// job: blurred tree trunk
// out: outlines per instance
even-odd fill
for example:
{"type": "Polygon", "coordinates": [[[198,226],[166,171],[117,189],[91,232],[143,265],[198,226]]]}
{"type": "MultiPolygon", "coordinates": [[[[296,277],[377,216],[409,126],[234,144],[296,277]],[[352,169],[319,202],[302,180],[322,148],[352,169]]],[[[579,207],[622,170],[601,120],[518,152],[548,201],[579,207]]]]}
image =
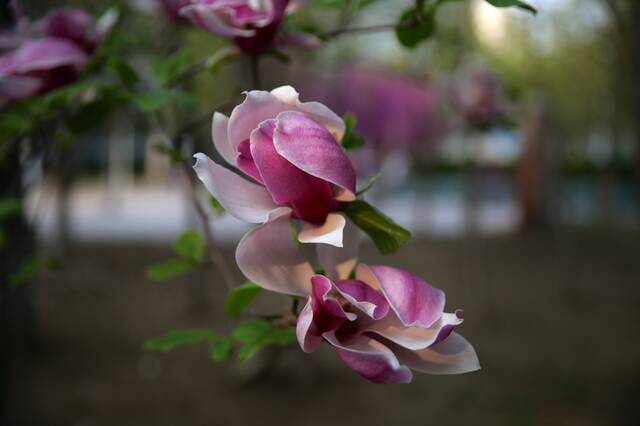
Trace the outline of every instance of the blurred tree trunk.
{"type": "MultiPolygon", "coordinates": [[[[4,242],[0,248],[0,424],[6,424],[7,410],[6,404],[11,395],[10,384],[16,380],[15,374],[18,361],[25,355],[35,342],[35,335],[34,318],[30,293],[30,287],[26,283],[14,284],[10,281],[25,262],[32,256],[34,249],[34,236],[22,213],[5,218],[1,224],[4,235],[4,242]]],[[[22,179],[22,170],[19,154],[19,145],[15,143],[0,164],[0,198],[5,200],[12,199],[23,201],[22,179]]]]}
{"type": "Polygon", "coordinates": [[[640,73],[640,0],[601,0],[604,4],[610,15],[614,31],[615,65],[614,72],[617,72],[614,91],[625,111],[621,111],[625,116],[623,122],[627,122],[631,131],[633,131],[637,146],[635,162],[635,170],[639,190],[640,188],[640,81],[638,77],[640,73]]]}

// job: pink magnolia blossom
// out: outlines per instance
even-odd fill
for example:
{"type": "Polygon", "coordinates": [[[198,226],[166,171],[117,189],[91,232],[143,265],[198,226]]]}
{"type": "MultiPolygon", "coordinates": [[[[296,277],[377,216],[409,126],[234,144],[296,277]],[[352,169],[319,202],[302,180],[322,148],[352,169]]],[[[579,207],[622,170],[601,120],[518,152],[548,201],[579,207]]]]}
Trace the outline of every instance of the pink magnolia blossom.
{"type": "MultiPolygon", "coordinates": [[[[191,0],[191,4],[180,9],[180,14],[204,30],[212,34],[233,39],[237,45],[242,51],[250,53],[259,53],[273,46],[276,42],[279,28],[285,16],[295,10],[303,4],[306,0],[191,0]]],[[[308,38],[304,40],[305,45],[309,42],[308,38]]],[[[288,37],[287,42],[293,42],[288,37]]]]}
{"type": "Polygon", "coordinates": [[[451,313],[444,312],[445,293],[409,272],[386,266],[370,266],[360,263],[355,270],[355,279],[348,279],[357,263],[358,234],[350,224],[345,231],[345,247],[341,249],[321,244],[317,245],[318,259],[326,275],[315,274],[313,268],[296,249],[291,237],[287,211],[275,211],[271,222],[249,232],[241,241],[236,252],[236,262],[246,277],[267,290],[305,298],[307,303],[298,315],[296,331],[299,344],[305,353],[313,352],[324,342],[328,342],[348,366],[367,379],[376,383],[409,383],[414,371],[432,374],[458,374],[474,371],[480,368],[475,350],[463,337],[454,332],[454,328],[463,322],[461,309],[451,313]]]}
{"type": "Polygon", "coordinates": [[[284,86],[270,91],[247,91],[245,101],[233,109],[230,118],[216,112],[213,117],[212,134],[215,147],[226,162],[238,169],[245,177],[215,163],[203,153],[196,154],[195,171],[205,186],[233,216],[250,223],[266,223],[272,218],[276,209],[304,222],[299,238],[300,242],[329,244],[342,247],[342,231],[346,222],[344,215],[335,211],[339,203],[354,201],[356,180],[354,167],[339,143],[346,129],[343,120],[324,105],[316,102],[300,102],[298,93],[291,86],[284,86]]]}
{"type": "Polygon", "coordinates": [[[47,92],[77,80],[80,70],[114,25],[118,16],[108,12],[98,22],[85,12],[78,9],[65,8],[54,10],[40,20],[33,23],[21,22],[19,30],[21,34],[3,34],[4,47],[12,47],[12,49],[0,56],[0,103],[6,103],[30,97],[34,95],[47,92]]]}

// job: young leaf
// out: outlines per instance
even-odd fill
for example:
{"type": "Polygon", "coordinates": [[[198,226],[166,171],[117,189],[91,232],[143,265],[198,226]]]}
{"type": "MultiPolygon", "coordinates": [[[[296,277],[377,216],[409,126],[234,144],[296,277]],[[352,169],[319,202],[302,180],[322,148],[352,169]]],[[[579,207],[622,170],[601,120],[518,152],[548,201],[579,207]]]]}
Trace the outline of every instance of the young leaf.
{"type": "Polygon", "coordinates": [[[243,344],[238,353],[238,357],[241,362],[245,362],[256,354],[263,346],[271,344],[272,345],[282,346],[290,344],[296,340],[294,328],[290,328],[284,329],[272,327],[269,323],[263,320],[253,320],[239,324],[232,334],[234,338],[243,344]]]}
{"type": "Polygon", "coordinates": [[[161,61],[156,62],[152,65],[152,69],[156,78],[161,86],[167,87],[176,79],[189,69],[191,60],[190,56],[187,51],[182,50],[175,53],[171,56],[161,61]]]}
{"type": "Polygon", "coordinates": [[[261,292],[261,287],[259,287],[255,284],[249,281],[231,291],[226,298],[224,304],[224,308],[226,313],[233,318],[239,318],[242,312],[255,298],[261,292]]]}
{"type": "Polygon", "coordinates": [[[112,58],[109,63],[110,68],[118,77],[126,87],[131,88],[141,80],[135,70],[126,62],[119,58],[112,58]]]}
{"type": "Polygon", "coordinates": [[[20,201],[16,198],[2,198],[0,201],[0,222],[6,219],[19,215],[21,211],[21,205],[20,201]]]}
{"type": "Polygon", "coordinates": [[[187,260],[181,259],[171,259],[149,267],[146,271],[147,276],[156,280],[165,280],[193,269],[193,264],[187,260]]]}
{"type": "Polygon", "coordinates": [[[375,183],[380,177],[382,173],[377,173],[369,179],[365,186],[357,190],[356,195],[360,195],[368,191],[375,183]]]}
{"type": "Polygon", "coordinates": [[[348,204],[346,213],[353,223],[369,235],[380,252],[384,254],[391,254],[397,251],[403,243],[409,240],[411,236],[410,232],[397,224],[391,219],[363,200],[356,200],[348,204]]]}
{"type": "Polygon", "coordinates": [[[361,147],[364,143],[364,139],[355,133],[355,128],[357,123],[357,119],[354,114],[350,113],[346,113],[344,117],[345,127],[345,132],[341,142],[342,147],[346,150],[350,150],[355,149],[361,147]]]}
{"type": "Polygon", "coordinates": [[[239,50],[234,47],[229,47],[225,48],[221,48],[205,60],[205,68],[214,73],[218,71],[222,64],[235,58],[241,56],[239,50]]]}
{"type": "Polygon", "coordinates": [[[180,150],[169,147],[160,143],[152,144],[153,149],[158,152],[169,157],[174,164],[178,164],[182,162],[184,158],[180,150]]]}
{"type": "Polygon", "coordinates": [[[422,42],[427,40],[434,34],[436,26],[435,21],[435,8],[425,13],[421,11],[417,12],[414,7],[407,9],[401,16],[396,31],[396,35],[399,42],[406,47],[412,49],[422,42]]]}
{"type": "Polygon", "coordinates": [[[485,0],[489,3],[494,6],[499,8],[510,7],[517,7],[521,9],[525,10],[534,14],[537,14],[537,9],[529,4],[525,2],[518,0],[485,0]]]}
{"type": "Polygon", "coordinates": [[[270,324],[263,320],[251,320],[240,323],[234,330],[232,334],[233,338],[245,344],[256,342],[264,338],[269,332],[271,328],[270,324]]]}
{"type": "Polygon", "coordinates": [[[9,284],[12,286],[16,286],[27,282],[32,279],[37,272],[51,263],[51,260],[44,256],[40,255],[33,255],[22,263],[17,272],[9,278],[9,284]]]}
{"type": "Polygon", "coordinates": [[[182,108],[189,110],[193,110],[196,108],[197,104],[194,97],[190,94],[186,92],[177,90],[160,89],[136,94],[133,98],[133,100],[140,109],[145,112],[153,112],[169,104],[174,104],[182,108]]]}
{"type": "Polygon", "coordinates": [[[160,336],[145,341],[143,347],[147,350],[155,352],[167,352],[178,347],[184,346],[211,340],[215,338],[214,334],[210,331],[205,329],[185,329],[183,330],[176,330],[160,336]]]}
{"type": "Polygon", "coordinates": [[[180,257],[189,261],[194,264],[198,264],[202,263],[205,251],[206,245],[204,240],[200,233],[197,229],[192,228],[183,232],[174,243],[174,249],[180,257]]]}
{"type": "Polygon", "coordinates": [[[265,339],[265,343],[266,343],[278,346],[285,346],[296,342],[297,339],[295,327],[290,327],[288,328],[272,328],[270,332],[265,339]]]}
{"type": "Polygon", "coordinates": [[[224,214],[225,210],[221,203],[213,196],[211,194],[209,197],[209,203],[212,209],[216,215],[220,216],[224,214]]]}
{"type": "Polygon", "coordinates": [[[217,335],[212,337],[211,344],[209,348],[209,352],[212,360],[216,362],[221,362],[227,360],[232,351],[234,346],[233,339],[228,336],[219,336],[217,335]]]}

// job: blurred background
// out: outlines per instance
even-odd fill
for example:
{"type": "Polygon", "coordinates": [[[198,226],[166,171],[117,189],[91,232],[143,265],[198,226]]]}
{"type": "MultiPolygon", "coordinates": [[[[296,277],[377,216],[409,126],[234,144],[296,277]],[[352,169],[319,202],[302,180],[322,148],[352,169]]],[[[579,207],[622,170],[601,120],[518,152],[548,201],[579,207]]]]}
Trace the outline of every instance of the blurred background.
{"type": "MultiPolygon", "coordinates": [[[[82,119],[95,125],[74,132],[56,158],[15,148],[14,157],[23,164],[18,183],[23,201],[21,218],[0,222],[4,234],[17,238],[37,256],[20,266],[15,246],[3,247],[3,281],[16,269],[25,278],[4,283],[0,301],[3,379],[1,425],[157,425],[332,424],[547,425],[632,425],[640,415],[639,316],[640,288],[640,3],[635,0],[529,0],[539,10],[536,16],[517,9],[498,9],[481,0],[451,2],[438,9],[436,35],[413,50],[402,47],[392,31],[342,33],[317,48],[293,48],[262,62],[262,81],[266,90],[288,83],[300,90],[302,100],[320,100],[339,114],[354,113],[365,146],[351,152],[362,185],[380,173],[366,198],[413,233],[413,239],[394,256],[383,257],[366,238],[360,258],[370,264],[389,263],[411,271],[447,292],[448,308],[464,307],[466,320],[460,332],[476,347],[483,370],[462,376],[416,376],[411,386],[375,386],[352,374],[328,348],[307,356],[296,347],[266,350],[247,363],[213,364],[203,347],[194,346],[163,354],[145,352],[142,342],[175,328],[230,329],[222,309],[225,289],[218,270],[197,270],[158,282],[145,275],[146,268],[172,256],[171,242],[188,227],[203,227],[186,186],[195,178],[156,145],[162,137],[132,106],[117,107],[106,114],[94,110],[82,119]]],[[[57,1],[22,1],[30,17],[39,17],[55,6],[74,5],[99,13],[112,4],[121,8],[116,42],[122,55],[142,75],[151,74],[154,61],[181,51],[195,60],[223,50],[227,43],[186,24],[147,13],[141,2],[57,1]]],[[[188,81],[193,109],[167,108],[158,120],[169,129],[185,128],[179,149],[184,155],[203,150],[214,157],[209,120],[214,109],[227,113],[253,83],[245,61],[230,59],[188,81]]],[[[394,22],[411,1],[380,1],[350,13],[313,1],[286,24],[318,33],[394,22]]],[[[207,211],[216,245],[239,284],[243,280],[233,261],[233,249],[248,226],[228,215],[207,211]]],[[[267,311],[280,309],[279,300],[263,293],[257,303],[267,311]]],[[[3,195],[15,181],[12,176],[2,176],[3,195]]],[[[196,197],[207,198],[196,182],[196,197]]]]}

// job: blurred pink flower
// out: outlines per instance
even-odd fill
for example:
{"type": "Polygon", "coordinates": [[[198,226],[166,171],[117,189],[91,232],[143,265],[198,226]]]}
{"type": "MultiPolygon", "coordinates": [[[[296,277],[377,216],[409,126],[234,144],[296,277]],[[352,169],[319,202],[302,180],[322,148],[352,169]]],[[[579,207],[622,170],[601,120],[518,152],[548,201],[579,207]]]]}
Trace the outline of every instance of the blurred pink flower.
{"type": "Polygon", "coordinates": [[[249,91],[243,103],[234,108],[230,117],[217,113],[213,116],[212,135],[216,150],[230,165],[235,167],[254,183],[215,163],[203,153],[196,154],[195,172],[206,187],[233,216],[251,223],[263,223],[268,221],[276,208],[285,207],[294,218],[305,222],[299,237],[300,242],[321,242],[341,246],[345,217],[335,211],[340,201],[354,201],[356,180],[354,167],[339,143],[346,129],[343,120],[323,104],[316,102],[300,102],[298,93],[291,86],[284,86],[270,91],[249,91]]]}
{"type": "Polygon", "coordinates": [[[14,36],[5,33],[2,38],[5,47],[13,47],[9,51],[0,56],[0,104],[30,97],[37,94],[44,93],[75,81],[78,77],[80,70],[114,25],[118,16],[108,12],[97,22],[83,10],[68,8],[63,8],[54,10],[40,20],[30,24],[24,18],[14,36]]]}
{"type": "Polygon", "coordinates": [[[279,0],[191,0],[191,4],[180,9],[180,14],[185,17],[204,30],[212,34],[233,39],[238,47],[243,51],[249,53],[260,53],[276,44],[278,31],[281,23],[285,16],[300,7],[305,1],[279,0]]]}
{"type": "Polygon", "coordinates": [[[348,366],[367,379],[376,383],[409,383],[412,379],[412,370],[432,374],[458,374],[474,371],[480,368],[475,350],[463,337],[452,330],[463,322],[462,311],[444,313],[445,299],[444,292],[430,285],[417,276],[402,270],[386,266],[368,266],[360,263],[356,269],[358,240],[357,229],[350,224],[345,230],[345,247],[340,249],[323,244],[317,244],[318,259],[326,275],[317,275],[311,266],[295,248],[290,232],[288,212],[282,209],[266,224],[249,232],[239,243],[236,253],[236,260],[240,269],[247,278],[267,290],[306,298],[307,303],[298,316],[296,330],[299,343],[304,352],[313,352],[324,342],[328,342],[348,366]],[[355,267],[355,279],[348,278],[355,267]]]}
{"type": "Polygon", "coordinates": [[[357,132],[363,136],[367,145],[383,151],[404,150],[419,146],[424,143],[432,143],[440,139],[446,131],[446,126],[439,109],[440,97],[438,88],[431,82],[420,81],[407,76],[374,67],[350,66],[340,73],[338,77],[319,86],[316,78],[310,85],[313,94],[314,87],[318,92],[317,96],[324,96],[323,100],[331,103],[339,114],[350,112],[357,116],[357,132]]]}
{"type": "Polygon", "coordinates": [[[505,118],[508,107],[504,94],[502,86],[496,75],[486,69],[480,68],[468,68],[462,70],[458,76],[453,79],[450,91],[451,101],[454,108],[471,126],[480,127],[486,127],[492,125],[505,118]]]}

